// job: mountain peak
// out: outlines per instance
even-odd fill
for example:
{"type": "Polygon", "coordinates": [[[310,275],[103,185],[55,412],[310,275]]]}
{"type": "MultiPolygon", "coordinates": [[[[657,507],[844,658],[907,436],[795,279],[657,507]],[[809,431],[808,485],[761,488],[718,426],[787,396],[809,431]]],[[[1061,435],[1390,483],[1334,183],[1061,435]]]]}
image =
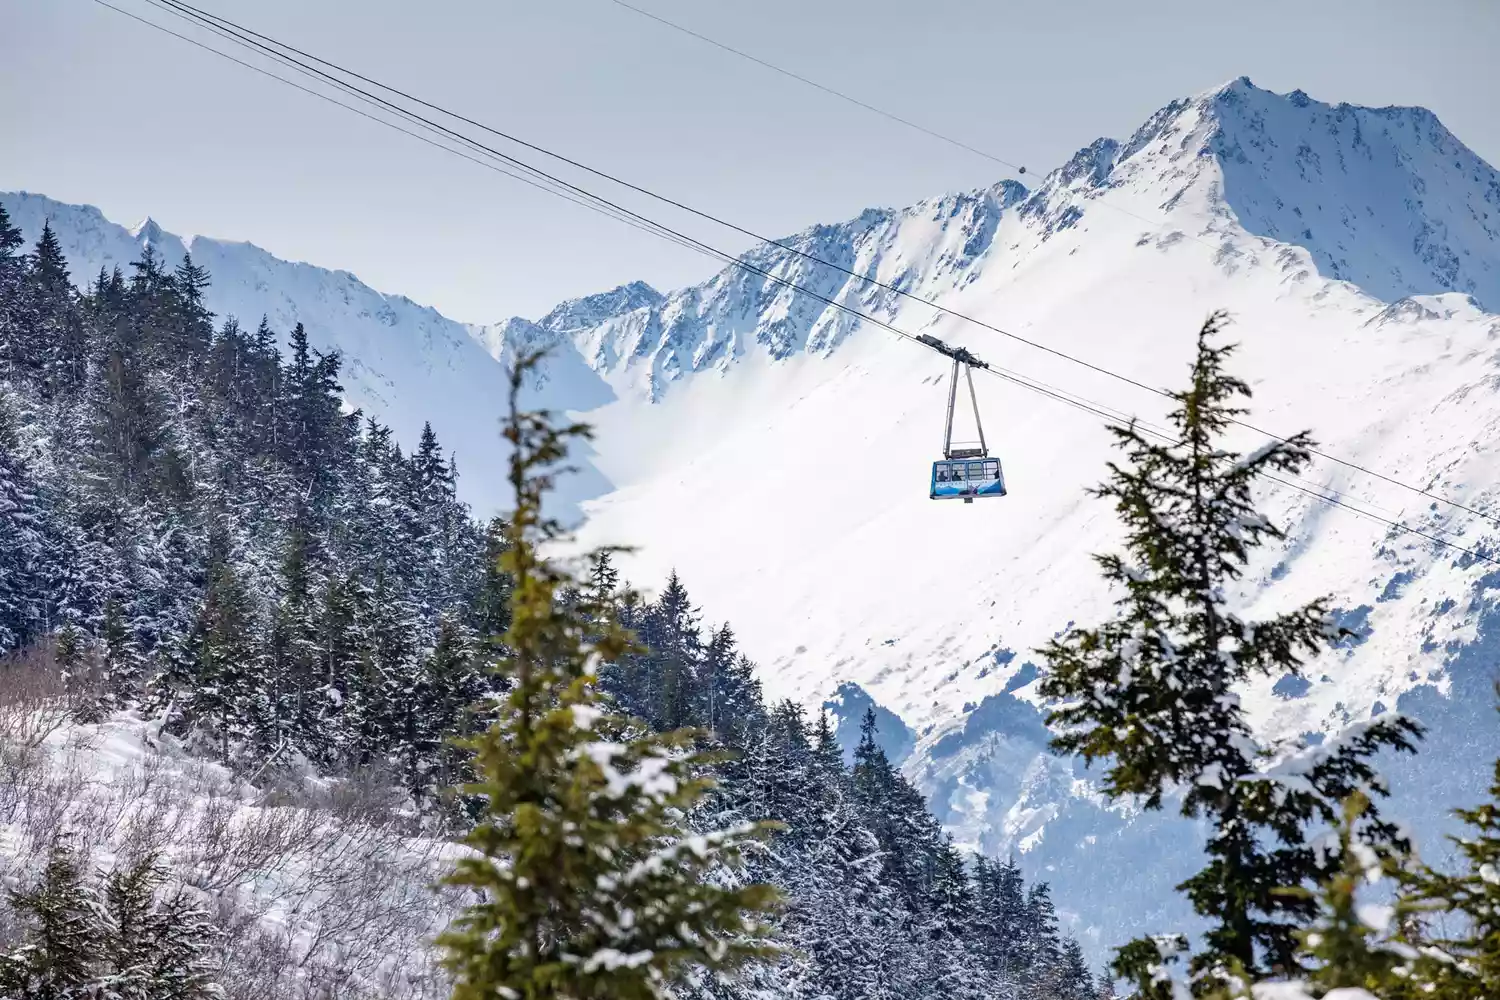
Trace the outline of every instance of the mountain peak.
{"type": "Polygon", "coordinates": [[[1257,87],[1245,76],[1162,107],[1123,143],[1099,138],[1049,175],[1021,211],[1039,225],[1044,239],[1075,224],[1109,188],[1130,188],[1136,204],[1157,205],[1169,216],[1185,210],[1200,217],[1172,223],[1177,230],[1207,232],[1235,225],[1256,236],[1304,248],[1325,278],[1347,281],[1387,303],[1413,295],[1454,292],[1472,296],[1487,309],[1500,308],[1500,173],[1469,150],[1426,108],[1393,106],[1376,108],[1320,102],[1301,90],[1280,94],[1257,87]]]}
{"type": "Polygon", "coordinates": [[[1205,150],[1218,162],[1223,199],[1240,225],[1250,233],[1306,248],[1325,277],[1352,282],[1373,296],[1389,302],[1415,294],[1454,292],[1470,295],[1490,309],[1500,308],[1500,174],[1466,147],[1426,108],[1394,106],[1376,108],[1319,102],[1300,90],[1284,95],[1261,90],[1242,80],[1219,91],[1203,108],[1205,150]]]}
{"type": "Polygon", "coordinates": [[[152,217],[148,216],[129,230],[132,237],[137,241],[141,243],[158,244],[162,242],[165,234],[157,222],[152,217]]]}
{"type": "Polygon", "coordinates": [[[537,322],[537,326],[559,333],[568,333],[595,326],[611,318],[631,312],[643,307],[654,307],[664,302],[664,296],[646,282],[637,280],[614,288],[605,292],[565,301],[537,322]]]}

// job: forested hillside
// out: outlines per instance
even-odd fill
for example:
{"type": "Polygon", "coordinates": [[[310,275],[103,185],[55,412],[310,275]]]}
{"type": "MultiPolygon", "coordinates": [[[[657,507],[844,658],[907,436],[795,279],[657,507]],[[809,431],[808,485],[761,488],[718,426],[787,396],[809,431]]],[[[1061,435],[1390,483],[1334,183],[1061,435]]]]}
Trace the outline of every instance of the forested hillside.
{"type": "MultiPolygon", "coordinates": [[[[509,580],[496,563],[508,540],[505,521],[479,524],[455,497],[456,464],[429,429],[408,455],[387,429],[342,405],[339,356],[315,353],[299,326],[283,353],[275,330],[209,314],[202,299],[211,277],[188,258],[169,271],[149,247],[128,273],[100,272],[79,292],[50,229],[29,249],[0,209],[0,649],[8,670],[55,669],[82,726],[134,709],[196,753],[248,780],[312,773],[400,788],[411,830],[450,836],[463,830],[473,804],[451,790],[467,776],[466,753],[450,741],[488,725],[508,615],[509,580]]],[[[751,872],[785,890],[781,930],[793,950],[746,982],[695,987],[711,997],[960,998],[1015,997],[1084,1000],[1100,994],[1077,943],[1061,934],[1045,882],[1026,883],[1013,862],[969,858],[946,837],[918,794],[878,747],[871,719],[848,769],[827,718],[810,719],[792,702],[768,706],[729,626],[705,627],[682,581],[673,576],[654,602],[627,601],[608,559],[595,563],[588,584],[644,642],[648,651],[602,667],[601,681],[620,709],[660,729],[697,726],[733,755],[720,767],[713,809],[785,824],[751,872]]],[[[44,825],[24,796],[4,825],[4,871],[23,885],[37,881],[54,839],[67,833],[68,809],[44,825]]],[[[40,933],[18,896],[0,929],[14,943],[40,933]]],[[[315,996],[309,977],[294,967],[265,997],[315,996]]],[[[402,995],[373,973],[339,995],[402,995]]]]}

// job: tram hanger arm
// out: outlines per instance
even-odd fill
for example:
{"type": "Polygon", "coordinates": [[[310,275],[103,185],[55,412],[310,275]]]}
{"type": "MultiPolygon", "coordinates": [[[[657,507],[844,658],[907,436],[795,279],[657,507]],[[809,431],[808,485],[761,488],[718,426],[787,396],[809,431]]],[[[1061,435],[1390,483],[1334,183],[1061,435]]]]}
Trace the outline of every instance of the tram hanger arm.
{"type": "Polygon", "coordinates": [[[916,340],[953,359],[957,362],[976,368],[988,369],[989,365],[963,347],[948,345],[943,341],[929,334],[917,335],[916,340]]]}

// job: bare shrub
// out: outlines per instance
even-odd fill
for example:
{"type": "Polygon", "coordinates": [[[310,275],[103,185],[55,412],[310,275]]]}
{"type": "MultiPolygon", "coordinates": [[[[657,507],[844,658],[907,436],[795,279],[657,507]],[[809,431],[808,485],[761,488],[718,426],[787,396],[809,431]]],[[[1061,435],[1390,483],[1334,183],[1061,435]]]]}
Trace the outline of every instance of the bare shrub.
{"type": "Polygon", "coordinates": [[[391,827],[413,835],[418,832],[416,819],[409,807],[409,799],[387,767],[370,766],[350,770],[330,783],[328,809],[338,822],[391,827]]]}
{"type": "MultiPolygon", "coordinates": [[[[208,907],[220,932],[226,996],[232,1000],[434,1000],[448,997],[449,986],[430,944],[458,907],[450,889],[432,893],[445,850],[442,840],[419,837],[421,820],[400,785],[379,769],[361,769],[332,777],[272,771],[258,790],[219,764],[191,757],[172,736],[155,737],[152,725],[121,715],[97,724],[69,721],[69,693],[47,676],[45,655],[37,654],[25,663],[5,662],[22,683],[10,687],[0,674],[0,889],[33,878],[50,846],[64,838],[102,863],[158,856],[208,907]]],[[[18,931],[0,890],[0,947],[18,931]]]]}
{"type": "Polygon", "coordinates": [[[26,751],[35,750],[65,725],[73,713],[74,706],[66,688],[62,670],[55,661],[52,643],[44,641],[0,658],[0,744],[26,751]]]}
{"type": "Polygon", "coordinates": [[[33,864],[61,840],[73,838],[70,820],[84,794],[88,779],[74,760],[60,766],[55,760],[24,803],[17,825],[21,833],[20,859],[33,864]]]}

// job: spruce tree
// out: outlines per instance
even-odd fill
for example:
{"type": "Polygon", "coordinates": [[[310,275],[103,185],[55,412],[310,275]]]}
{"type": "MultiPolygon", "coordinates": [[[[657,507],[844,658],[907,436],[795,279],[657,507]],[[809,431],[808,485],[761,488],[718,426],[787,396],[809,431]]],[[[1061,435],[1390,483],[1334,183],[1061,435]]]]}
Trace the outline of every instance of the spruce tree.
{"type": "Polygon", "coordinates": [[[1500,995],[1500,760],[1496,760],[1488,800],[1476,806],[1455,811],[1467,828],[1461,835],[1450,838],[1464,866],[1459,872],[1445,872],[1427,865],[1402,873],[1404,904],[1412,910],[1444,917],[1435,931],[1423,928],[1431,919],[1416,924],[1421,931],[1414,942],[1458,961],[1430,962],[1423,971],[1432,985],[1427,994],[1437,1000],[1456,1000],[1461,997],[1500,995]]]}
{"type": "Polygon", "coordinates": [[[0,203],[0,295],[13,291],[20,281],[24,270],[24,263],[17,251],[23,246],[24,238],[20,229],[12,224],[9,214],[2,203],[0,203]]]}
{"type": "Polygon", "coordinates": [[[204,910],[181,889],[166,897],[161,891],[168,873],[149,855],[128,866],[117,868],[106,877],[100,917],[102,925],[97,994],[112,1000],[214,1000],[225,995],[216,980],[218,963],[212,952],[219,936],[204,910]]]}
{"type": "Polygon", "coordinates": [[[930,876],[933,864],[942,847],[941,830],[926,807],[924,797],[891,763],[876,739],[876,720],[871,707],[862,720],[860,741],[855,750],[853,776],[854,798],[864,821],[876,837],[881,848],[885,877],[900,892],[903,903],[912,913],[920,913],[927,907],[930,876]]]}
{"type": "Polygon", "coordinates": [[[15,373],[21,363],[25,345],[21,342],[23,331],[20,325],[20,301],[25,264],[23,257],[17,252],[25,242],[21,230],[12,224],[4,205],[0,203],[0,377],[9,378],[15,373]]]}
{"type": "Polygon", "coordinates": [[[301,753],[313,760],[322,759],[331,735],[323,725],[329,709],[329,689],[319,668],[318,623],[314,592],[311,531],[303,514],[299,509],[288,532],[281,568],[281,598],[271,624],[268,653],[267,680],[260,727],[264,750],[274,753],[301,753]]]}
{"type": "MultiPolygon", "coordinates": [[[[1396,873],[1400,860],[1383,844],[1372,845],[1361,842],[1360,821],[1370,802],[1362,792],[1355,792],[1346,800],[1340,822],[1336,825],[1335,863],[1316,890],[1300,887],[1291,891],[1317,904],[1317,915],[1299,936],[1308,973],[1307,981],[1316,995],[1338,989],[1361,988],[1384,1000],[1395,1000],[1397,992],[1413,986],[1415,995],[1440,996],[1420,987],[1412,978],[1414,951],[1394,946],[1397,907],[1375,902],[1370,891],[1396,873]]],[[[1480,988],[1462,996],[1484,996],[1490,993],[1480,988]]]]}
{"type": "Polygon", "coordinates": [[[26,941],[6,954],[0,954],[0,997],[8,1000],[73,1000],[84,995],[93,980],[103,935],[98,894],[86,881],[83,863],[69,847],[59,844],[52,849],[38,883],[34,887],[10,892],[11,905],[27,923],[26,941]]]}
{"type": "MultiPolygon", "coordinates": [[[[1102,790],[1112,798],[1133,797],[1155,810],[1169,793],[1182,792],[1182,813],[1209,819],[1208,867],[1180,887],[1211,926],[1192,966],[1204,990],[1223,969],[1251,975],[1298,970],[1296,930],[1314,914],[1310,901],[1284,890],[1318,883],[1324,874],[1324,859],[1309,847],[1310,827],[1332,824],[1346,795],[1377,782],[1370,758],[1383,749],[1411,750],[1420,730],[1412,721],[1388,715],[1306,757],[1287,783],[1261,773],[1262,758],[1234,689],[1253,675],[1299,673],[1303,663],[1339,639],[1323,598],[1260,622],[1246,622],[1229,609],[1229,596],[1253,549],[1284,535],[1254,507],[1253,488],[1262,474],[1297,472],[1309,459],[1310,437],[1301,433],[1242,455],[1228,449],[1223,439],[1251,390],[1224,369],[1233,347],[1216,343],[1226,320],[1217,313],[1200,328],[1189,388],[1170,394],[1178,406],[1169,417],[1177,438],[1159,444],[1134,425],[1112,429],[1128,463],[1111,465],[1109,479],[1094,493],[1112,500],[1125,528],[1125,553],[1096,557],[1105,579],[1119,591],[1117,616],[1096,628],[1073,629],[1041,651],[1050,668],[1041,693],[1062,703],[1048,720],[1059,730],[1054,748],[1108,762],[1102,790]]],[[[1115,969],[1147,990],[1155,946],[1146,941],[1122,954],[1115,969]]],[[[1397,830],[1370,808],[1360,822],[1372,839],[1397,840],[1397,830]]]]}
{"type": "Polygon", "coordinates": [[[33,324],[29,349],[44,398],[73,393],[83,385],[89,346],[82,315],[61,246],[48,221],[33,251],[28,279],[27,323],[33,324]]]}
{"type": "Polygon", "coordinates": [[[213,337],[212,314],[204,304],[204,294],[212,281],[207,270],[195,264],[190,252],[185,254],[172,275],[171,283],[174,293],[174,340],[186,358],[200,358],[208,352],[213,337]]]}
{"type": "Polygon", "coordinates": [[[1094,979],[1089,969],[1080,943],[1071,937],[1064,940],[1053,982],[1053,991],[1059,1000],[1095,1000],[1097,994],[1094,979]]]}
{"type": "Polygon", "coordinates": [[[153,699],[158,705],[172,706],[182,729],[197,731],[211,741],[222,761],[229,762],[233,745],[249,735],[248,719],[252,717],[262,665],[261,640],[254,603],[228,560],[219,562],[210,569],[210,580],[192,629],[184,638],[182,651],[174,666],[153,681],[153,699]]]}
{"type": "Polygon", "coordinates": [[[928,907],[920,926],[923,949],[925,980],[936,995],[961,1000],[986,1000],[989,986],[981,964],[969,948],[973,916],[973,889],[962,855],[946,838],[934,855],[928,890],[928,907]]]}
{"type": "Polygon", "coordinates": [[[43,572],[48,551],[54,544],[42,493],[14,448],[15,441],[4,408],[0,405],[0,655],[14,650],[35,636],[47,622],[49,582],[43,572]]]}
{"type": "Polygon", "coordinates": [[[512,684],[495,725],[473,743],[479,779],[469,790],[485,800],[485,819],[464,839],[477,856],[462,859],[446,883],[479,891],[482,899],[465,910],[440,941],[456,983],[455,1000],[502,996],[518,1000],[631,1000],[669,996],[669,984],[691,965],[723,970],[769,954],[756,918],[775,901],[770,887],[752,884],[725,888],[704,880],[709,872],[736,865],[743,845],[764,833],[753,824],[691,836],[682,826],[685,815],[713,784],[701,771],[708,761],[691,751],[692,734],[649,735],[624,732],[602,712],[596,681],[597,662],[626,654],[630,640],[611,626],[595,637],[599,620],[559,601],[560,591],[575,583],[563,569],[541,557],[538,546],[559,532],[541,513],[542,500],[571,437],[587,435],[584,426],[554,428],[547,414],[520,411],[521,387],[540,362],[540,354],[521,358],[512,372],[507,439],[513,447],[509,474],[516,501],[504,566],[515,583],[504,667],[512,684]]]}
{"type": "Polygon", "coordinates": [[[736,766],[738,791],[746,800],[739,809],[781,822],[765,865],[767,875],[788,892],[787,913],[783,928],[788,941],[807,962],[803,975],[811,996],[853,1000],[892,1000],[913,995],[923,957],[936,958],[935,945],[913,939],[914,921],[893,887],[885,881],[880,844],[862,820],[853,798],[853,787],[826,713],[820,716],[810,740],[798,706],[786,701],[774,709],[759,741],[736,766]]]}

